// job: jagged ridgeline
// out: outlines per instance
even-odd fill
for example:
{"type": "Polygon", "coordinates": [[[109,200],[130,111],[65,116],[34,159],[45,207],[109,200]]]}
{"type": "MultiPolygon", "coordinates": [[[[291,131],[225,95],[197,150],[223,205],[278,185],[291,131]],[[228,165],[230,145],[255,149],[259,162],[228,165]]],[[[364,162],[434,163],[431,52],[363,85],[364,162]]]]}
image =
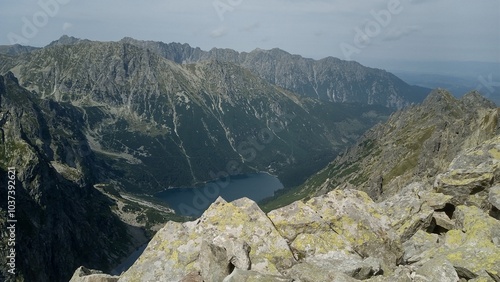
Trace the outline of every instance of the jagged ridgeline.
{"type": "MultiPolygon", "coordinates": [[[[125,38],[120,41],[153,50],[164,57],[178,63],[191,63],[210,60],[217,60],[237,64],[249,70],[256,75],[273,84],[289,90],[302,96],[314,98],[324,101],[341,102],[359,102],[365,104],[376,104],[394,108],[401,108],[413,102],[421,102],[430,90],[422,87],[408,85],[400,79],[392,74],[382,70],[365,67],[354,61],[345,61],[337,58],[329,57],[319,60],[314,60],[291,54],[277,48],[270,50],[257,49],[248,53],[244,51],[240,53],[230,49],[222,49],[214,48],[209,51],[203,51],[198,48],[193,48],[186,44],[173,43],[167,44],[162,42],[146,41],[141,41],[130,38],[125,38]]],[[[76,39],[64,38],[64,42],[77,42],[76,39]]]]}
{"type": "MultiPolygon", "coordinates": [[[[100,42],[79,41],[72,44],[53,44],[49,47],[15,56],[5,56],[2,71],[11,70],[19,79],[21,85],[36,92],[41,98],[70,103],[82,110],[86,139],[98,158],[113,168],[106,174],[119,180],[127,190],[138,192],[154,192],[170,186],[185,186],[215,178],[222,172],[228,172],[227,164],[237,164],[236,172],[267,171],[276,173],[285,184],[297,184],[329,162],[336,154],[372,125],[384,119],[390,110],[372,101],[374,105],[358,104],[334,104],[302,97],[267,82],[246,69],[232,63],[211,60],[193,64],[179,65],[146,48],[123,42],[104,43],[100,42]]],[[[410,102],[399,95],[398,102],[392,106],[410,102]]]]}

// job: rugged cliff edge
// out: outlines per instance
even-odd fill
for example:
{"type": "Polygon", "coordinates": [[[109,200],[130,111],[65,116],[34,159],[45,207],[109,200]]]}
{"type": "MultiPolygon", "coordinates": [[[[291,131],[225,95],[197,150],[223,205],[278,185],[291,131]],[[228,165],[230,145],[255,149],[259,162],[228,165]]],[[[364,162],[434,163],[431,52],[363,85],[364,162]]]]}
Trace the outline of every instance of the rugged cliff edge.
{"type": "Polygon", "coordinates": [[[120,276],[113,277],[80,269],[75,273],[71,281],[153,281],[332,281],[500,281],[500,136],[496,136],[457,154],[448,167],[436,176],[433,184],[413,182],[406,185],[393,195],[376,204],[365,192],[352,189],[338,189],[304,202],[298,201],[266,214],[251,200],[244,198],[229,203],[220,198],[196,221],[181,223],[170,222],[157,233],[141,256],[131,268],[120,276]]]}

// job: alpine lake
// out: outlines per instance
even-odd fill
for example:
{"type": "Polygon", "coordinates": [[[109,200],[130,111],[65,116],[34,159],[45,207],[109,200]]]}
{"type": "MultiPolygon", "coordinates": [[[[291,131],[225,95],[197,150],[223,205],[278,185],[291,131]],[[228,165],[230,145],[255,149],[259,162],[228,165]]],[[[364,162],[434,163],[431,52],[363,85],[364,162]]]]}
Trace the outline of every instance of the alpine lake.
{"type": "Polygon", "coordinates": [[[278,178],[267,173],[262,173],[246,174],[231,176],[226,178],[208,182],[198,187],[174,188],[170,188],[156,194],[154,196],[165,202],[170,208],[174,209],[177,214],[186,216],[199,217],[219,196],[229,202],[244,197],[246,197],[256,202],[273,196],[276,191],[284,187],[278,178]]]}

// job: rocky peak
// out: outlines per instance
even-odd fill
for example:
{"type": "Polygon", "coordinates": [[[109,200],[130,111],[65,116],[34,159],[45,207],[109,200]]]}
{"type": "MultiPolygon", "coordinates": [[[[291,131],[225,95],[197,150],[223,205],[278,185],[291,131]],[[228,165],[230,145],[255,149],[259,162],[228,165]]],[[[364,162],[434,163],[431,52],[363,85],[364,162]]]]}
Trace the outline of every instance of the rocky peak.
{"type": "Polygon", "coordinates": [[[492,109],[497,107],[494,102],[491,101],[487,99],[478,92],[478,91],[474,90],[466,94],[460,99],[466,106],[466,107],[481,108],[490,108],[492,109]]]}
{"type": "Polygon", "coordinates": [[[457,99],[448,91],[444,89],[439,88],[430,92],[430,93],[423,102],[421,106],[431,108],[436,107],[442,107],[450,105],[456,105],[457,101],[457,99]]]}
{"type": "Polygon", "coordinates": [[[88,40],[83,40],[79,38],[76,38],[72,36],[63,35],[57,40],[51,42],[47,47],[54,46],[68,45],[72,45],[83,42],[91,42],[88,40]]]}
{"type": "MultiPolygon", "coordinates": [[[[207,51],[192,47],[187,44],[146,41],[141,41],[125,37],[116,44],[90,41],[64,36],[50,44],[45,49],[58,46],[76,46],[84,43],[88,49],[95,51],[95,46],[104,46],[131,45],[148,52],[152,52],[157,55],[179,64],[198,63],[203,61],[216,60],[232,63],[249,70],[255,75],[275,85],[296,93],[300,96],[341,103],[348,103],[355,102],[372,105],[381,105],[393,108],[401,108],[415,102],[421,102],[429,90],[407,84],[395,76],[382,70],[365,67],[355,62],[344,61],[334,58],[326,58],[318,61],[301,57],[276,48],[271,50],[255,50],[249,53],[217,48],[207,51]]],[[[5,66],[0,63],[0,70],[6,71],[16,66],[10,64],[11,57],[4,62],[5,66]]],[[[81,53],[78,57],[71,60],[82,60],[96,55],[87,56],[81,53]]],[[[30,57],[27,61],[32,62],[35,58],[30,57]]],[[[84,68],[92,70],[91,66],[84,68]]],[[[101,59],[104,62],[110,61],[101,59]]]]}

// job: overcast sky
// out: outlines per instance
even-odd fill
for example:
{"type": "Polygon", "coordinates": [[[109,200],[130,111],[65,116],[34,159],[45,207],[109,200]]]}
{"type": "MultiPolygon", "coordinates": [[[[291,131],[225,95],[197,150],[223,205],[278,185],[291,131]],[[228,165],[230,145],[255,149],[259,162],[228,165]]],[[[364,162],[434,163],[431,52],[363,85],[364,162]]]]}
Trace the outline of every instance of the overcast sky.
{"type": "Polygon", "coordinates": [[[213,47],[230,48],[240,51],[250,51],[256,48],[269,49],[277,47],[292,53],[318,59],[329,56],[358,61],[366,65],[386,65],[390,62],[407,61],[471,61],[500,63],[500,0],[349,0],[142,0],[88,0],[84,1],[70,0],[1,0],[0,5],[0,22],[1,30],[0,45],[5,45],[17,40],[25,45],[44,46],[64,34],[93,40],[114,41],[127,36],[137,39],[185,43],[208,50],[213,47]]]}

